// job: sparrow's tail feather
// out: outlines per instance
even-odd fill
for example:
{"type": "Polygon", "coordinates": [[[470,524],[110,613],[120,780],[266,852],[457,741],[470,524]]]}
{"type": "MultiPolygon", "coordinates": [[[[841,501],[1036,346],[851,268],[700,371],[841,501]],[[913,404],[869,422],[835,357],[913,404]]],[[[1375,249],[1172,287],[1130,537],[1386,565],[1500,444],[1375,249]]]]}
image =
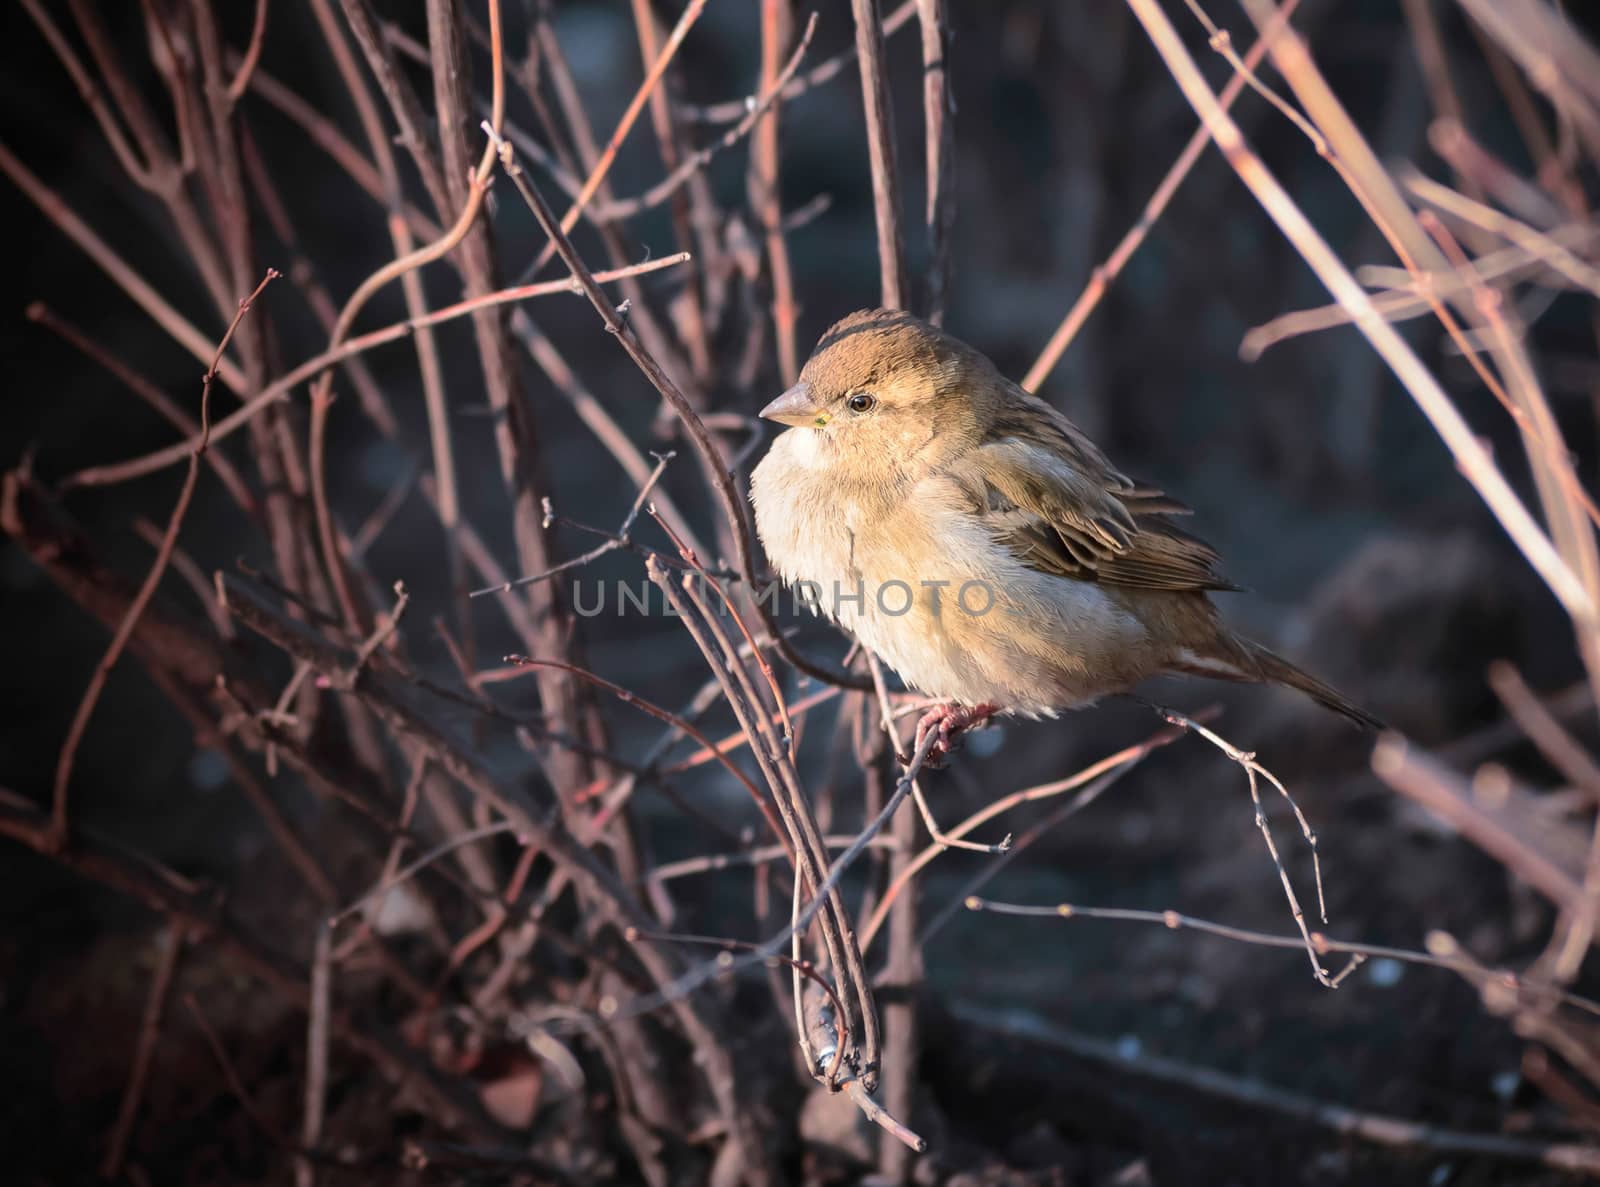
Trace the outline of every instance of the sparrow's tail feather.
{"type": "Polygon", "coordinates": [[[1306,672],[1265,647],[1252,641],[1224,633],[1219,639],[1216,652],[1205,655],[1185,652],[1175,668],[1193,674],[1237,681],[1272,683],[1298,690],[1328,709],[1345,717],[1364,729],[1379,730],[1385,728],[1384,723],[1358,706],[1336,689],[1306,672]]]}

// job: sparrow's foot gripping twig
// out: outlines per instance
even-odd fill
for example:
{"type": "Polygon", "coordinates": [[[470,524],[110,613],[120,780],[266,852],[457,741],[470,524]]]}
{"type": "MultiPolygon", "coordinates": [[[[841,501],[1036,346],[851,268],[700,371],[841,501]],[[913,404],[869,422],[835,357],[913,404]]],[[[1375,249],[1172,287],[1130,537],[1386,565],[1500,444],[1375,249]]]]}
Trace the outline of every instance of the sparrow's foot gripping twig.
{"type": "Polygon", "coordinates": [[[930,733],[937,733],[937,737],[923,765],[936,769],[942,767],[950,754],[956,749],[961,734],[969,730],[986,726],[991,718],[1000,709],[998,705],[985,703],[974,706],[948,704],[937,706],[924,713],[917,726],[912,753],[919,753],[930,733]]]}

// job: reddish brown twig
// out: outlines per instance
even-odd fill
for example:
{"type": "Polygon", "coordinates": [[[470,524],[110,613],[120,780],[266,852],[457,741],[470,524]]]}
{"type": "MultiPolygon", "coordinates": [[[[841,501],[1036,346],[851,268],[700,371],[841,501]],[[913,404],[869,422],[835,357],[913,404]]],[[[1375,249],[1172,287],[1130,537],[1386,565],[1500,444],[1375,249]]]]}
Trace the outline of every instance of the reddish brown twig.
{"type": "Polygon", "coordinates": [[[245,53],[228,88],[227,95],[230,102],[237,103],[248,90],[252,76],[259,61],[264,42],[268,19],[270,0],[256,0],[256,9],[250,37],[245,53]]]}
{"type": "MultiPolygon", "coordinates": [[[[64,319],[42,302],[33,302],[25,310],[28,319],[52,331],[116,378],[168,422],[185,434],[197,438],[200,432],[200,425],[153,383],[110,352],[82,329],[64,319]]],[[[206,459],[229,494],[243,511],[252,516],[260,515],[258,502],[240,473],[220,450],[207,450],[206,459]]]]}
{"type": "Polygon", "coordinates": [[[52,810],[52,844],[60,848],[68,839],[68,793],[75,757],[103,688],[161,580],[172,555],[197,483],[201,463],[209,443],[209,403],[211,390],[224,350],[255,299],[278,274],[271,268],[252,293],[239,303],[238,311],[218,345],[202,381],[199,441],[191,453],[189,468],[165,530],[157,556],[118,627],[105,654],[96,667],[78,707],[58,757],[53,787],[52,810]]]}
{"type": "MultiPolygon", "coordinates": [[[[495,593],[504,593],[519,587],[547,580],[563,572],[585,566],[613,551],[630,547],[632,528],[668,464],[675,455],[670,452],[656,455],[657,465],[641,487],[617,532],[599,545],[578,556],[559,563],[539,573],[523,575],[498,584],[471,591],[469,596],[474,598],[495,593]]],[[[547,500],[546,512],[547,520],[554,517],[547,500]]]]}
{"type": "MultiPolygon", "coordinates": [[[[712,742],[694,725],[669,711],[638,696],[627,689],[594,673],[565,662],[518,655],[507,655],[503,661],[518,667],[551,667],[568,673],[605,690],[625,703],[679,730],[708,750],[716,750],[712,742]]],[[[747,775],[725,756],[719,755],[720,762],[749,793],[777,838],[783,840],[784,833],[766,796],[747,775]]]]}
{"type": "MultiPolygon", "coordinates": [[[[1137,219],[1103,263],[1094,269],[1085,287],[1022,380],[1021,387],[1031,392],[1039,389],[1118,276],[1133,257],[1211,141],[1210,131],[1203,120],[1146,204],[1137,219]]],[[[1271,24],[1245,55],[1244,62],[1251,69],[1258,65],[1265,54],[1272,37],[1286,24],[1300,0],[1284,0],[1271,24]]],[[[1228,110],[1245,87],[1245,76],[1237,72],[1222,89],[1218,101],[1224,111],[1228,110]]]]}
{"type": "Polygon", "coordinates": [[[893,113],[883,63],[883,33],[875,0],[851,0],[871,170],[880,272],[880,304],[888,308],[906,308],[903,234],[900,222],[901,214],[899,177],[895,154],[893,113]]]}
{"type": "MultiPolygon", "coordinates": [[[[1091,802],[1118,777],[1153,751],[1176,740],[1182,735],[1175,729],[1164,731],[1147,740],[1111,755],[1064,779],[1024,789],[997,799],[949,830],[949,836],[962,837],[987,821],[1023,804],[1084,788],[1072,803],[1072,811],[1077,811],[1091,802]]],[[[862,931],[862,945],[868,950],[883,925],[896,898],[926,865],[946,850],[944,846],[932,843],[897,872],[862,931]]]]}
{"type": "Polygon", "coordinates": [[[946,0],[917,0],[922,52],[926,191],[924,222],[928,236],[930,257],[925,296],[927,316],[935,325],[943,323],[951,270],[951,240],[955,215],[955,141],[953,127],[955,105],[949,82],[949,55],[950,41],[946,0]]]}
{"type": "MultiPolygon", "coordinates": [[[[345,340],[300,364],[266,386],[244,404],[211,427],[210,439],[213,443],[230,436],[266,408],[289,397],[293,389],[343,361],[375,347],[403,339],[426,326],[433,326],[501,304],[532,298],[573,292],[573,282],[569,279],[507,288],[458,302],[415,319],[409,319],[345,340]]],[[[198,441],[192,438],[128,461],[84,469],[62,481],[62,489],[124,482],[179,463],[193,450],[198,441]]],[[[690,259],[686,252],[656,260],[594,274],[596,282],[608,282],[681,264],[690,259]]]]}
{"type": "MultiPolygon", "coordinates": [[[[779,153],[781,95],[788,78],[779,69],[780,56],[792,28],[791,0],[761,0],[761,89],[771,108],[759,118],[753,138],[748,183],[749,199],[761,222],[772,291],[772,316],[777,347],[779,376],[785,387],[796,383],[799,368],[795,328],[798,315],[787,243],[782,222],[779,153]]],[[[785,71],[791,74],[818,20],[814,13],[808,22],[802,42],[785,71]]]]}
{"type": "MultiPolygon", "coordinates": [[[[780,95],[783,100],[788,101],[830,81],[843,72],[857,56],[857,47],[853,43],[832,57],[819,63],[786,85],[780,95]]],[[[715,124],[736,122],[748,114],[753,96],[703,106],[683,105],[680,109],[686,116],[702,123],[715,124]]],[[[908,25],[916,12],[917,0],[903,0],[882,22],[882,31],[886,38],[908,25]]]]}

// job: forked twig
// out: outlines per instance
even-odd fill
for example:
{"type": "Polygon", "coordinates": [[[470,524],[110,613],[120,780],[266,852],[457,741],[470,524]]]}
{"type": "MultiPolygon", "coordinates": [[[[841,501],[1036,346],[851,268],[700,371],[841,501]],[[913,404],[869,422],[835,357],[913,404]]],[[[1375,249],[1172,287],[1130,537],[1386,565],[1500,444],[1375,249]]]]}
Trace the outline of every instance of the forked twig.
{"type": "Polygon", "coordinates": [[[1254,753],[1240,750],[1218,734],[1181,713],[1162,706],[1152,706],[1159,715],[1170,724],[1202,737],[1245,771],[1255,814],[1255,823],[1262,835],[1284,890],[1292,915],[1304,941],[1304,947],[1317,981],[1329,988],[1337,988],[1337,982],[1320,963],[1317,948],[1286,869],[1281,859],[1260,797],[1258,779],[1265,779],[1278,790],[1293,812],[1311,852],[1319,916],[1323,924],[1328,922],[1316,835],[1293,797],[1278,777],[1257,761],[1254,753]]]}
{"type": "MultiPolygon", "coordinates": [[[[912,796],[934,845],[941,849],[954,848],[986,854],[1004,853],[1011,847],[1011,834],[1007,833],[1000,843],[990,844],[968,841],[942,830],[935,819],[920,786],[920,777],[912,779],[912,796]]],[[[870,651],[865,651],[881,715],[881,726],[904,773],[909,768],[910,760],[901,751],[893,710],[879,661],[870,651]]]]}
{"type": "MultiPolygon", "coordinates": [[[[1087,806],[1118,778],[1150,753],[1180,737],[1180,731],[1168,730],[1152,738],[1106,757],[1066,778],[1017,791],[995,800],[954,827],[950,835],[963,836],[983,823],[1023,804],[1054,797],[1072,791],[1079,791],[1063,812],[1063,818],[1087,806]]],[[[914,857],[889,885],[862,931],[862,945],[868,949],[884,923],[895,899],[925,866],[944,851],[940,846],[930,845],[914,857]]],[[[990,865],[994,866],[1022,848],[1017,846],[990,865]]]]}
{"type": "Polygon", "coordinates": [[[57,761],[52,798],[52,841],[56,849],[66,844],[68,836],[68,791],[76,754],[109,675],[123,653],[145,609],[155,594],[172,556],[197,485],[201,463],[209,445],[209,398],[227,345],[256,298],[279,273],[271,268],[249,296],[241,300],[233,319],[218,345],[202,381],[199,439],[190,453],[189,467],[156,556],[139,589],[127,609],[103,657],[97,665],[77,709],[57,761]]]}
{"type": "MultiPolygon", "coordinates": [[[[578,556],[559,563],[539,573],[525,575],[493,585],[471,591],[468,597],[475,598],[495,593],[504,593],[519,587],[547,580],[563,572],[585,566],[605,555],[631,546],[631,531],[641,511],[647,503],[651,493],[675,454],[670,451],[664,454],[653,454],[657,462],[656,467],[642,485],[616,534],[595,547],[578,556]]],[[[554,516],[548,498],[545,509],[547,527],[554,516]]]]}
{"type": "MultiPolygon", "coordinates": [[[[1211,141],[1209,127],[1202,121],[1141,211],[1139,219],[1131,226],[1105,261],[1093,270],[1087,283],[1019,385],[1033,393],[1045,382],[1079,331],[1141,245],[1211,141]]],[[[1288,21],[1300,0],[1285,0],[1273,22],[1246,54],[1243,62],[1252,69],[1260,62],[1277,30],[1288,21]]],[[[1245,87],[1244,77],[1236,73],[1226,84],[1217,100],[1224,111],[1228,110],[1245,87]]]]}

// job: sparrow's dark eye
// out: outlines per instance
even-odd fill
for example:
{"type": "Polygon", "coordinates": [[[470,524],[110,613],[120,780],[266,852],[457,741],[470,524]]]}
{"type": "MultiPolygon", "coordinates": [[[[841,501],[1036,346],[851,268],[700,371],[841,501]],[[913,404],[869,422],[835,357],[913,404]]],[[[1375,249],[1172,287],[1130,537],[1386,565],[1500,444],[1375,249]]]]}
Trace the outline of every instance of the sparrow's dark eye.
{"type": "Polygon", "coordinates": [[[866,413],[873,409],[877,402],[875,397],[869,393],[860,392],[848,397],[847,406],[851,411],[858,413],[866,413]]]}

